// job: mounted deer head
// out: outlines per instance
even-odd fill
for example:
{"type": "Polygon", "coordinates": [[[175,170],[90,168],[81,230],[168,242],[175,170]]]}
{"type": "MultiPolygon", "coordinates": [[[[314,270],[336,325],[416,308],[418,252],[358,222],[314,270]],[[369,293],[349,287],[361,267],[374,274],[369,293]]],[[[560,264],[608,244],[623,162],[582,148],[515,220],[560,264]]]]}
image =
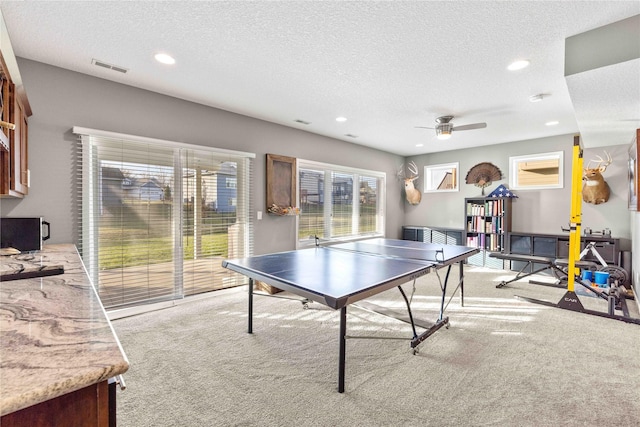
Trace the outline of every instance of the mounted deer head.
{"type": "Polygon", "coordinates": [[[411,205],[418,205],[421,200],[421,193],[414,185],[414,181],[419,177],[418,173],[418,169],[415,163],[413,161],[409,163],[407,168],[411,175],[408,178],[404,169],[404,163],[400,168],[397,175],[399,179],[404,180],[404,184],[406,199],[411,205]]]}
{"type": "Polygon", "coordinates": [[[605,151],[606,160],[599,156],[595,159],[589,161],[586,168],[584,169],[583,178],[584,183],[582,191],[583,195],[583,200],[588,203],[599,204],[607,202],[610,195],[610,189],[602,175],[606,169],[612,162],[610,154],[605,151]],[[590,167],[592,162],[597,162],[596,166],[592,168],[590,167]]]}

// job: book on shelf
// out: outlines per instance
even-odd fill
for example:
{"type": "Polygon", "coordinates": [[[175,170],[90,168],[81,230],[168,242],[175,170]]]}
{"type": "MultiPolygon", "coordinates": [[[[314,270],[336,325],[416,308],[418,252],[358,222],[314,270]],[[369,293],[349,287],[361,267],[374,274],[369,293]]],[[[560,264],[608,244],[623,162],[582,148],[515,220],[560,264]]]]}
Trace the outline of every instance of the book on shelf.
{"type": "Polygon", "coordinates": [[[504,213],[504,200],[500,199],[492,200],[481,203],[468,202],[466,207],[467,212],[467,216],[502,216],[504,213]]]}

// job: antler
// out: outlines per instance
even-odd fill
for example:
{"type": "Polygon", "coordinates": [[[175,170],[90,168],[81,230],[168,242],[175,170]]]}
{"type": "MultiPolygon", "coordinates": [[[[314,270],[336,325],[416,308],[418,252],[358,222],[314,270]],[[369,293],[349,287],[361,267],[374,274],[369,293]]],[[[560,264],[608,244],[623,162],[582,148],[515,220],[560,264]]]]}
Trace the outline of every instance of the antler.
{"type": "Polygon", "coordinates": [[[593,169],[600,169],[602,173],[603,172],[605,171],[608,166],[612,163],[612,159],[609,153],[605,150],[604,151],[604,152],[607,158],[606,160],[601,157],[602,156],[597,156],[596,155],[597,159],[593,159],[589,161],[586,168],[589,169],[592,161],[598,161],[598,165],[593,169]],[[606,164],[602,165],[603,161],[606,164]]]}
{"type": "Polygon", "coordinates": [[[418,171],[417,164],[416,166],[415,162],[411,161],[408,166],[409,171],[411,172],[412,176],[411,178],[415,179],[416,178],[419,176],[418,171]]]}
{"type": "Polygon", "coordinates": [[[404,162],[398,170],[396,175],[398,179],[403,180],[410,180],[412,181],[419,177],[418,170],[418,168],[414,161],[410,161],[407,167],[408,171],[412,174],[408,177],[405,172],[404,166],[404,162]]]}

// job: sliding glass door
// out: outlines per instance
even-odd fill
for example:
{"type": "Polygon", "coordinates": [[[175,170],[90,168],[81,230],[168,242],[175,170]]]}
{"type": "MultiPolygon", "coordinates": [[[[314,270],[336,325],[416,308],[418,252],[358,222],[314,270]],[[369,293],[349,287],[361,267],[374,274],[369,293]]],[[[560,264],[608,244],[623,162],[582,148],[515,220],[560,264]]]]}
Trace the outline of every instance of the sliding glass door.
{"type": "Polygon", "coordinates": [[[245,279],[221,267],[223,258],[247,256],[252,252],[249,198],[251,161],[249,157],[232,153],[164,144],[92,135],[82,135],[80,150],[82,172],[80,176],[82,224],[79,245],[84,262],[106,308],[123,307],[176,298],[242,284],[245,279]]]}

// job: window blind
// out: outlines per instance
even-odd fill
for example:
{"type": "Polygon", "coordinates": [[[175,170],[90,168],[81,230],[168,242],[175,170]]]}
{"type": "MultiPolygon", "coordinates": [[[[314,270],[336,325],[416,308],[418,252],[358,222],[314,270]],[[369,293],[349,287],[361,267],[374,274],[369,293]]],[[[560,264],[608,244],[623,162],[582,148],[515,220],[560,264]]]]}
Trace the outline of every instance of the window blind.
{"type": "Polygon", "coordinates": [[[364,236],[384,236],[385,196],[385,174],[381,172],[363,170],[326,164],[298,159],[298,196],[300,211],[297,222],[298,232],[298,247],[304,247],[315,243],[315,238],[343,240],[360,238],[364,236]]]}
{"type": "Polygon", "coordinates": [[[380,198],[379,191],[379,178],[372,176],[361,176],[359,178],[359,231],[361,234],[374,233],[378,232],[379,228],[378,227],[379,218],[381,217],[378,203],[380,198]]]}
{"type": "Polygon", "coordinates": [[[77,180],[80,229],[77,246],[105,308],[122,307],[178,298],[246,283],[246,278],[221,267],[221,259],[247,256],[253,253],[250,193],[252,179],[252,154],[228,151],[74,127],[74,133],[79,135],[77,180]]]}
{"type": "Polygon", "coordinates": [[[354,196],[353,185],[354,177],[350,174],[335,171],[331,173],[332,190],[331,199],[332,210],[331,221],[331,237],[341,237],[353,235],[353,225],[354,205],[353,200],[354,196]]]}

